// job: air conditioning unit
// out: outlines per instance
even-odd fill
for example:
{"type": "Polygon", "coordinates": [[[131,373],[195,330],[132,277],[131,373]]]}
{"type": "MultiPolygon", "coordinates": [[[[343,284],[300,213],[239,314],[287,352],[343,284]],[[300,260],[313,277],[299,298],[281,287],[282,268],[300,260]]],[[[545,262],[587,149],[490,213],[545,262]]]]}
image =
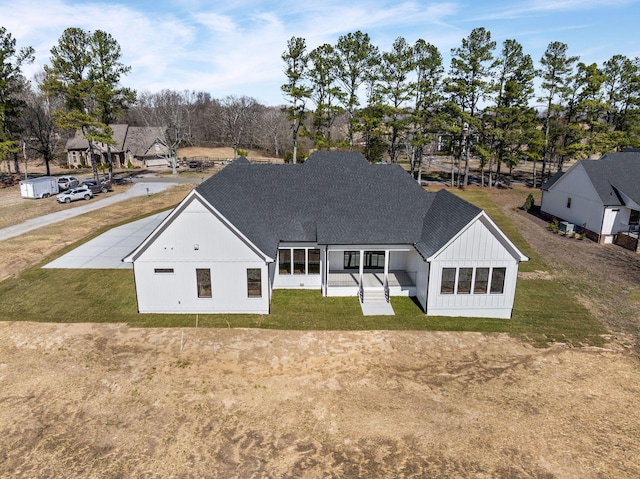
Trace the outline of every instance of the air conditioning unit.
{"type": "Polygon", "coordinates": [[[566,222],[561,222],[559,225],[559,232],[562,234],[567,234],[574,233],[574,224],[564,221],[566,222]]]}

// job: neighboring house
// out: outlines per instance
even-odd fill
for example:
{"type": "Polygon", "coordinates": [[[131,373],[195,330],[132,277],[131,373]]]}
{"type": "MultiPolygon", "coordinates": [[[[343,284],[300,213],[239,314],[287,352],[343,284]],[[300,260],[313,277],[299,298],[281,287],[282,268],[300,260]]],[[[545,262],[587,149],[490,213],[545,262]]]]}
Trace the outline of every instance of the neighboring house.
{"type": "MultiPolygon", "coordinates": [[[[169,150],[163,142],[164,134],[162,127],[136,127],[123,124],[110,124],[113,133],[114,144],[108,145],[101,143],[94,143],[94,154],[98,156],[97,162],[108,162],[109,149],[115,167],[127,167],[130,162],[132,166],[142,167],[159,166],[165,166],[169,157],[169,150]]],[[[75,136],[67,141],[66,147],[68,166],[76,166],[90,164],[89,155],[89,143],[81,132],[76,132],[75,136]]]]}
{"type": "Polygon", "coordinates": [[[426,192],[399,165],[371,165],[360,153],[338,152],[316,152],[303,164],[257,165],[241,157],[194,189],[142,243],[122,261],[133,262],[139,312],[147,313],[268,313],[273,289],[317,289],[325,296],[355,296],[362,302],[385,301],[389,296],[402,295],[415,297],[427,315],[509,318],[512,312],[519,262],[528,260],[482,210],[446,191],[426,192]]]}
{"type": "Polygon", "coordinates": [[[601,243],[619,243],[632,242],[630,249],[637,249],[638,226],[640,218],[640,151],[626,151],[617,153],[607,153],[598,160],[579,160],[564,173],[558,173],[542,186],[542,195],[541,208],[542,212],[573,224],[583,229],[589,237],[601,243]]]}

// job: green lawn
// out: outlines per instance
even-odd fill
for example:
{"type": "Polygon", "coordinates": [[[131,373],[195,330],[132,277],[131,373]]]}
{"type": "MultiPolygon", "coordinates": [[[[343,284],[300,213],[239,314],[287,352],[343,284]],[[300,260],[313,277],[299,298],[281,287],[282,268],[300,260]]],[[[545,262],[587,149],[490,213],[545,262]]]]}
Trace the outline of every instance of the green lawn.
{"type": "MultiPolygon", "coordinates": [[[[600,324],[575,298],[567,286],[555,280],[519,279],[518,283],[513,318],[509,320],[469,318],[426,317],[412,299],[403,297],[391,298],[396,316],[363,316],[357,298],[322,298],[320,291],[275,290],[270,315],[197,315],[200,327],[245,327],[273,329],[320,330],[400,330],[475,331],[487,333],[509,333],[541,346],[557,341],[567,342],[577,345],[602,345],[603,341],[600,335],[607,332],[600,324]]],[[[132,326],[151,327],[180,327],[195,326],[196,315],[137,314],[133,274],[131,270],[80,270],[42,269],[38,265],[0,283],[0,320],[10,321],[83,322],[123,322],[132,326]]],[[[532,261],[523,264],[521,270],[547,270],[544,261],[532,251],[508,219],[483,191],[463,195],[487,211],[492,218],[532,261]]]]}

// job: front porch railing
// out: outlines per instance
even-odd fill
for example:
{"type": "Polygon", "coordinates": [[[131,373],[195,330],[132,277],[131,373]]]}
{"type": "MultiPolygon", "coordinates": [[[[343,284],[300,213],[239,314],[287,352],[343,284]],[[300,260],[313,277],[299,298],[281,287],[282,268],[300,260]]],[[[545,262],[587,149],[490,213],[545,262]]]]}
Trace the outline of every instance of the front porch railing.
{"type": "Polygon", "coordinates": [[[389,286],[388,281],[385,277],[384,286],[384,291],[385,299],[387,303],[390,301],[389,294],[389,286]]]}

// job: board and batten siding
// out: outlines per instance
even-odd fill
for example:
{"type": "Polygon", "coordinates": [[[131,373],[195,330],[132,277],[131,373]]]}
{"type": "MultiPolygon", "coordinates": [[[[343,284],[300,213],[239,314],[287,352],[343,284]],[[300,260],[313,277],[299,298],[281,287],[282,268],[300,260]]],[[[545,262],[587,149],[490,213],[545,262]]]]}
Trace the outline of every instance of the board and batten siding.
{"type": "Polygon", "coordinates": [[[492,233],[493,226],[482,216],[477,219],[460,235],[435,257],[430,260],[429,281],[426,302],[426,313],[430,316],[444,316],[510,318],[513,306],[518,269],[518,261],[513,255],[508,245],[504,243],[500,237],[492,233]],[[475,268],[487,268],[506,268],[503,293],[494,295],[489,292],[483,294],[449,294],[441,293],[442,272],[443,268],[475,268]]]}
{"type": "Polygon", "coordinates": [[[541,205],[541,210],[546,213],[579,226],[599,234],[610,234],[610,231],[606,232],[602,230],[603,222],[603,203],[582,165],[576,162],[548,191],[543,191],[541,205]],[[568,207],[568,199],[571,198],[571,203],[568,207]]]}
{"type": "Polygon", "coordinates": [[[170,217],[159,233],[134,262],[134,269],[139,311],[143,313],[249,313],[268,314],[270,296],[268,267],[263,257],[196,197],[191,197],[178,214],[170,217]],[[211,298],[198,298],[196,269],[211,269],[211,298]],[[247,268],[261,269],[261,297],[248,297],[247,268]]]}

